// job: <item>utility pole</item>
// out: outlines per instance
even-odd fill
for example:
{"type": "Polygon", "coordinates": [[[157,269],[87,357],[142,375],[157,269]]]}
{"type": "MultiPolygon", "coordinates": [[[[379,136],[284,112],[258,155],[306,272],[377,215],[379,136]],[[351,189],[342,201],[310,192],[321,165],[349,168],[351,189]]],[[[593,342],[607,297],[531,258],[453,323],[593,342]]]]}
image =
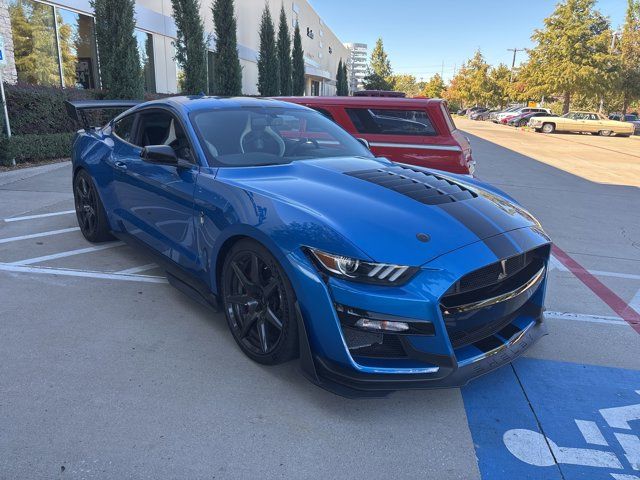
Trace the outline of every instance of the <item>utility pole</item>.
{"type": "Polygon", "coordinates": [[[513,56],[511,70],[510,79],[510,83],[514,82],[513,81],[513,76],[515,65],[517,52],[522,51],[526,50],[525,49],[519,48],[514,48],[512,49],[507,49],[507,51],[513,51],[513,56]]]}
{"type": "Polygon", "coordinates": [[[442,63],[441,72],[441,78],[443,78],[444,74],[444,66],[445,64],[443,59],[442,63]]]}

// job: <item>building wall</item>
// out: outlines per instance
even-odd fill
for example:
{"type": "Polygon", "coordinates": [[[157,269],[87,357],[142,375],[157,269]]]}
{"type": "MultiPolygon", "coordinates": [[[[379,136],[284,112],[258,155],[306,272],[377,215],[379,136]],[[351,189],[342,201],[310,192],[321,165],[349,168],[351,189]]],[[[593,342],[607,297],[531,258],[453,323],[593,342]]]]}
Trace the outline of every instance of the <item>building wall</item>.
{"type": "Polygon", "coordinates": [[[12,40],[10,19],[8,9],[8,5],[5,0],[0,0],[0,35],[4,40],[7,65],[2,69],[2,80],[11,83],[16,83],[17,78],[13,53],[14,53],[13,40],[12,40]]]}
{"type": "MultiPolygon", "coordinates": [[[[311,94],[313,82],[317,82],[318,92],[322,95],[335,95],[335,79],[339,60],[347,61],[348,50],[336,36],[324,23],[306,0],[285,1],[284,5],[289,27],[292,35],[295,23],[299,21],[306,66],[306,95],[311,94]],[[307,35],[307,28],[311,32],[314,38],[307,35]]],[[[171,0],[136,0],[136,21],[138,29],[153,35],[154,63],[157,93],[174,93],[178,91],[176,67],[173,42],[176,36],[176,28],[172,16],[171,0]]],[[[243,71],[243,94],[257,95],[257,61],[259,46],[259,27],[262,11],[265,5],[264,0],[235,0],[239,54],[243,71]]],[[[210,39],[209,46],[212,51],[215,45],[212,13],[211,8],[212,0],[206,0],[201,3],[201,15],[203,19],[206,33],[210,39]]],[[[92,9],[88,0],[55,0],[52,4],[86,14],[92,14],[92,9]]],[[[272,16],[277,30],[281,2],[274,1],[270,7],[272,16]]],[[[0,23],[9,17],[5,9],[0,11],[0,23]]]]}
{"type": "Polygon", "coordinates": [[[349,87],[351,92],[364,89],[364,78],[365,78],[368,65],[368,48],[367,44],[359,43],[348,43],[344,45],[348,51],[348,60],[347,65],[348,69],[349,87]]]}

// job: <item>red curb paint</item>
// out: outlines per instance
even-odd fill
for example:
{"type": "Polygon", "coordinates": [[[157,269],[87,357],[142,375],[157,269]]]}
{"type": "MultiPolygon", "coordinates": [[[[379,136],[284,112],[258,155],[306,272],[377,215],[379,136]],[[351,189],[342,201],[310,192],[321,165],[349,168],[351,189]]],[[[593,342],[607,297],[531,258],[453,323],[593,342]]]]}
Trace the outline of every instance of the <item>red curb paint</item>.
{"type": "Polygon", "coordinates": [[[636,332],[640,334],[640,314],[633,309],[622,299],[572,258],[565,252],[555,245],[553,247],[553,254],[561,263],[618,315],[630,325],[636,332]]]}

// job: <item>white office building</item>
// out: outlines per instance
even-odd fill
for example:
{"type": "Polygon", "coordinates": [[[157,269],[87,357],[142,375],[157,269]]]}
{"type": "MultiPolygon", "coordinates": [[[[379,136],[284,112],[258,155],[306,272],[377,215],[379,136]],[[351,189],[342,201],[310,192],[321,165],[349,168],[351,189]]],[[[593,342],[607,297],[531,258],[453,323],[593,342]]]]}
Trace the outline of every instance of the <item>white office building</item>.
{"type": "MultiPolygon", "coordinates": [[[[59,86],[67,88],[99,88],[99,48],[96,44],[93,12],[89,0],[0,0],[0,34],[5,40],[8,64],[3,71],[4,79],[11,82],[22,81],[35,84],[59,86]]],[[[174,57],[175,51],[173,43],[176,37],[176,28],[172,15],[171,0],[136,0],[136,32],[147,91],[156,93],[178,93],[178,71],[174,57]]],[[[299,22],[305,55],[306,95],[334,95],[336,90],[336,74],[339,61],[348,59],[348,50],[313,9],[306,0],[296,0],[283,3],[292,35],[295,24],[299,22]]],[[[259,47],[259,24],[265,0],[235,0],[238,46],[243,78],[243,94],[257,95],[257,59],[259,47]]],[[[209,48],[211,53],[215,44],[211,6],[212,0],[201,0],[201,11],[206,33],[211,38],[209,48]]],[[[277,22],[281,3],[273,0],[270,7],[273,19],[277,22]]]]}
{"type": "Polygon", "coordinates": [[[347,43],[343,45],[348,49],[348,55],[347,66],[350,92],[352,92],[364,89],[364,78],[365,78],[368,66],[368,48],[367,44],[361,43],[347,43]]]}

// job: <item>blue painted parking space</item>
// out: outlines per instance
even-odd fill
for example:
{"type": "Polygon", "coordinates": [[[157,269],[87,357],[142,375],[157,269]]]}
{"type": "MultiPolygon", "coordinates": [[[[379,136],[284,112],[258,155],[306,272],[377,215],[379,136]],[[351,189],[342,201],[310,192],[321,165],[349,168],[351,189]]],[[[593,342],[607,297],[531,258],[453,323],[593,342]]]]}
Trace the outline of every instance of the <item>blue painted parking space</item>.
{"type": "Polygon", "coordinates": [[[559,362],[524,358],[463,388],[464,403],[483,479],[508,478],[539,480],[607,479],[624,480],[640,480],[640,371],[559,362]]]}

